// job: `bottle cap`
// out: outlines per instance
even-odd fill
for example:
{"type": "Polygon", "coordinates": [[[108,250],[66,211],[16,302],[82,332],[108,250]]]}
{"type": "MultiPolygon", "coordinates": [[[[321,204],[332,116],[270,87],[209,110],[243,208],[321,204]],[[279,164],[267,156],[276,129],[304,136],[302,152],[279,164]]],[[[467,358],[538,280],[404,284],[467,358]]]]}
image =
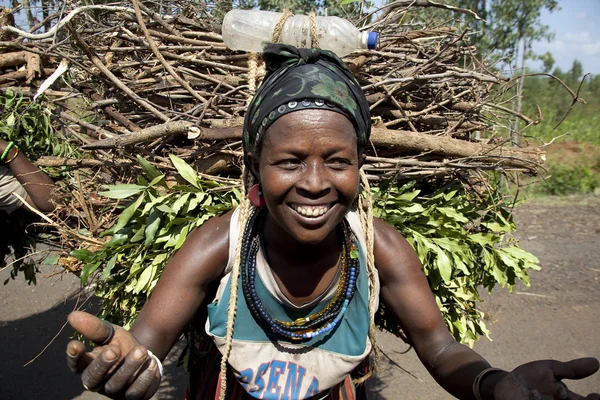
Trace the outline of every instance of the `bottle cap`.
{"type": "Polygon", "coordinates": [[[367,45],[368,45],[367,49],[376,49],[378,44],[379,34],[380,33],[374,32],[369,32],[368,35],[367,45]]]}

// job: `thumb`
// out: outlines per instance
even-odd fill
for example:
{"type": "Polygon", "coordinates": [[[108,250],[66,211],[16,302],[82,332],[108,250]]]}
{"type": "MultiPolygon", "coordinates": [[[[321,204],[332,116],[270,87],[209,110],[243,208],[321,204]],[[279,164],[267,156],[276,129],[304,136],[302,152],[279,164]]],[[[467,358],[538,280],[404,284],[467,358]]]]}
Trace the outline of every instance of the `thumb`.
{"type": "Polygon", "coordinates": [[[114,327],[107,321],[102,320],[88,313],[79,311],[75,311],[68,315],[68,321],[71,326],[89,340],[98,343],[103,343],[111,337],[114,333],[114,327]]]}
{"type": "Polygon", "coordinates": [[[558,380],[565,379],[581,379],[589,376],[595,373],[599,369],[600,365],[596,358],[589,357],[587,358],[581,358],[573,360],[567,362],[553,361],[552,367],[555,376],[558,380]]]}

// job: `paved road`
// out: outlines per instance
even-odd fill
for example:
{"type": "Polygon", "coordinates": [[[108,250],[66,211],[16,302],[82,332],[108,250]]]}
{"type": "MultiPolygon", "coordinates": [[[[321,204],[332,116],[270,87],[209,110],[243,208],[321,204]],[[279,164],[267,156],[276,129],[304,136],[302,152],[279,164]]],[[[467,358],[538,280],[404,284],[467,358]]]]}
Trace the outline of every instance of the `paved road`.
{"type": "MultiPolygon", "coordinates": [[[[483,339],[474,347],[496,366],[509,369],[524,362],[542,358],[568,359],[584,356],[600,356],[600,198],[577,203],[525,205],[518,210],[517,217],[523,247],[539,256],[544,267],[542,271],[532,274],[532,288],[517,287],[511,296],[500,288],[492,297],[486,295],[484,306],[494,342],[483,339]]],[[[67,328],[60,332],[68,313],[83,302],[86,297],[80,290],[77,278],[70,275],[39,278],[38,286],[29,286],[20,279],[0,288],[0,337],[2,341],[0,372],[0,399],[99,399],[98,395],[83,392],[78,379],[69,372],[64,362],[64,347],[73,331],[67,328]],[[24,365],[36,357],[45,348],[44,352],[30,364],[24,365]]],[[[452,399],[429,376],[412,351],[402,354],[408,348],[390,335],[380,334],[379,343],[389,359],[382,359],[380,375],[370,383],[371,399],[452,399]]],[[[173,365],[177,355],[172,353],[166,365],[166,380],[157,398],[164,399],[182,399],[185,388],[185,373],[173,365]]],[[[583,392],[600,391],[600,373],[590,379],[570,384],[571,388],[583,392]]],[[[8,276],[7,270],[0,272],[0,280],[4,281],[8,276]]],[[[42,268],[42,274],[50,274],[52,269],[42,268]]],[[[84,305],[93,311],[93,300],[84,305]]]]}

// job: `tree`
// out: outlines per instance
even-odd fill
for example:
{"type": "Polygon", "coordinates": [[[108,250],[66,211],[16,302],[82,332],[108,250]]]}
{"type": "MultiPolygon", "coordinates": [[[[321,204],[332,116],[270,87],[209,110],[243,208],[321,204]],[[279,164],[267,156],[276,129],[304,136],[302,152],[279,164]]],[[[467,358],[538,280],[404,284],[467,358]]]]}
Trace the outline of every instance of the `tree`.
{"type": "Polygon", "coordinates": [[[554,58],[550,52],[546,52],[546,53],[537,57],[543,64],[543,72],[548,73],[551,71],[554,66],[555,62],[554,58]]]}
{"type": "Polygon", "coordinates": [[[581,62],[579,60],[575,59],[573,63],[571,68],[567,74],[567,79],[569,82],[569,84],[573,85],[577,83],[582,76],[583,74],[583,66],[581,62]]]}

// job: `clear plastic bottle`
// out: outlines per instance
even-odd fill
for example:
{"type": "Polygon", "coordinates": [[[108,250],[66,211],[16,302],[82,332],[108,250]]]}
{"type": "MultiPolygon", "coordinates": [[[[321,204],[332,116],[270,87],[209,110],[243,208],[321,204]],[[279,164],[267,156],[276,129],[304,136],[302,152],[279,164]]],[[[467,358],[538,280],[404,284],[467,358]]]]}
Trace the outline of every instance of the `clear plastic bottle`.
{"type": "MultiPolygon", "coordinates": [[[[263,44],[272,40],[274,27],[281,18],[281,13],[257,10],[231,10],[225,16],[222,27],[222,34],[225,45],[230,49],[257,52],[262,52],[263,44]]],[[[377,48],[378,32],[360,32],[353,24],[346,20],[338,17],[316,17],[317,33],[320,47],[333,52],[342,57],[357,49],[373,49],[377,48]]],[[[287,19],[283,27],[281,42],[302,48],[311,47],[310,30],[310,17],[303,15],[293,15],[287,19]]]]}

